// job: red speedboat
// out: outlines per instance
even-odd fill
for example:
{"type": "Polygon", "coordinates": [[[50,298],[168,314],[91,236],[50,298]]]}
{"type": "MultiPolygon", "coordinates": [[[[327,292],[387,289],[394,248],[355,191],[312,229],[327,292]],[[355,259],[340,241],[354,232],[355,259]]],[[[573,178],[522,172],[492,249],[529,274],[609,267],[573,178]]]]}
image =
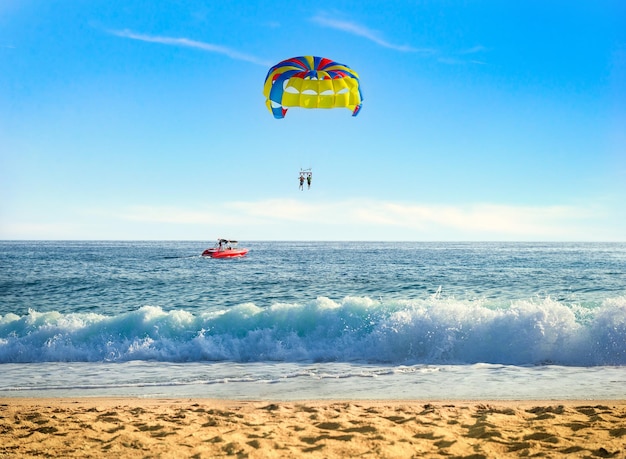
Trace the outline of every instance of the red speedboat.
{"type": "Polygon", "coordinates": [[[248,248],[237,248],[238,241],[222,239],[218,239],[215,247],[207,249],[202,253],[202,256],[207,256],[213,258],[228,258],[241,257],[245,256],[248,252],[248,248]]]}

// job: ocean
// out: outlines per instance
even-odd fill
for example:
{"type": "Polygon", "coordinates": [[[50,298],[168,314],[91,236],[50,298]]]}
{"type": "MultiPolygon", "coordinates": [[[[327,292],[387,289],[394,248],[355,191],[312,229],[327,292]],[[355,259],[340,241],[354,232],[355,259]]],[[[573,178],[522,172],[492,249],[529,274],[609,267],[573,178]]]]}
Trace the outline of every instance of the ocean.
{"type": "Polygon", "coordinates": [[[217,260],[199,256],[212,243],[160,241],[0,241],[0,397],[55,397],[110,396],[297,400],[326,399],[580,399],[626,399],[626,243],[394,242],[248,242],[239,244],[251,250],[245,258],[217,260]]]}

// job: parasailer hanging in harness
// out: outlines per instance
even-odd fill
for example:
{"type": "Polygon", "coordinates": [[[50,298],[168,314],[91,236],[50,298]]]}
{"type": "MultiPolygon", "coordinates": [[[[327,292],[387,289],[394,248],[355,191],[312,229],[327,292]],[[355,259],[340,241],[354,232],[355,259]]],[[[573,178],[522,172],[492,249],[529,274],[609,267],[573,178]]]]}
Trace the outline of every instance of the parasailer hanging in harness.
{"type": "Polygon", "coordinates": [[[304,181],[306,180],[308,188],[309,189],[310,189],[312,178],[312,172],[311,168],[307,168],[309,169],[301,169],[300,171],[299,180],[300,188],[298,189],[303,190],[304,181]]]}

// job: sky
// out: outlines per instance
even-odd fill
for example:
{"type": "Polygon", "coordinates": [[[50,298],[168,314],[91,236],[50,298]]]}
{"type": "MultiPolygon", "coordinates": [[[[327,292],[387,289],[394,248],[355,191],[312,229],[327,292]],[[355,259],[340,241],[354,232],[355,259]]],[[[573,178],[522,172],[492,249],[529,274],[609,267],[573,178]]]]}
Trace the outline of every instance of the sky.
{"type": "Polygon", "coordinates": [[[214,240],[221,237],[250,241],[269,240],[396,241],[626,241],[626,3],[622,0],[537,1],[366,0],[325,2],[282,0],[197,1],[121,0],[0,0],[0,240],[214,240]],[[357,118],[345,109],[289,109],[285,118],[277,121],[266,108],[262,87],[269,68],[283,59],[305,55],[325,56],[358,71],[364,101],[357,118]],[[298,190],[299,169],[313,169],[312,189],[298,190]]]}

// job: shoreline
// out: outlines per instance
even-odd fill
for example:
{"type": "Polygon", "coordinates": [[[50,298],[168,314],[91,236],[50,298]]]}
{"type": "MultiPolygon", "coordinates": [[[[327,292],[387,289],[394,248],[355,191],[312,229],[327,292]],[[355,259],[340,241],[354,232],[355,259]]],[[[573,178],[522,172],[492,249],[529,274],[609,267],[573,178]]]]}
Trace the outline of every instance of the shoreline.
{"type": "Polygon", "coordinates": [[[210,399],[204,398],[149,398],[115,397],[46,398],[2,397],[0,401],[0,457],[27,457],[42,456],[65,457],[214,457],[347,457],[352,456],[393,458],[398,457],[515,457],[537,454],[572,457],[623,457],[626,453],[626,400],[316,400],[298,401],[210,399]]]}

